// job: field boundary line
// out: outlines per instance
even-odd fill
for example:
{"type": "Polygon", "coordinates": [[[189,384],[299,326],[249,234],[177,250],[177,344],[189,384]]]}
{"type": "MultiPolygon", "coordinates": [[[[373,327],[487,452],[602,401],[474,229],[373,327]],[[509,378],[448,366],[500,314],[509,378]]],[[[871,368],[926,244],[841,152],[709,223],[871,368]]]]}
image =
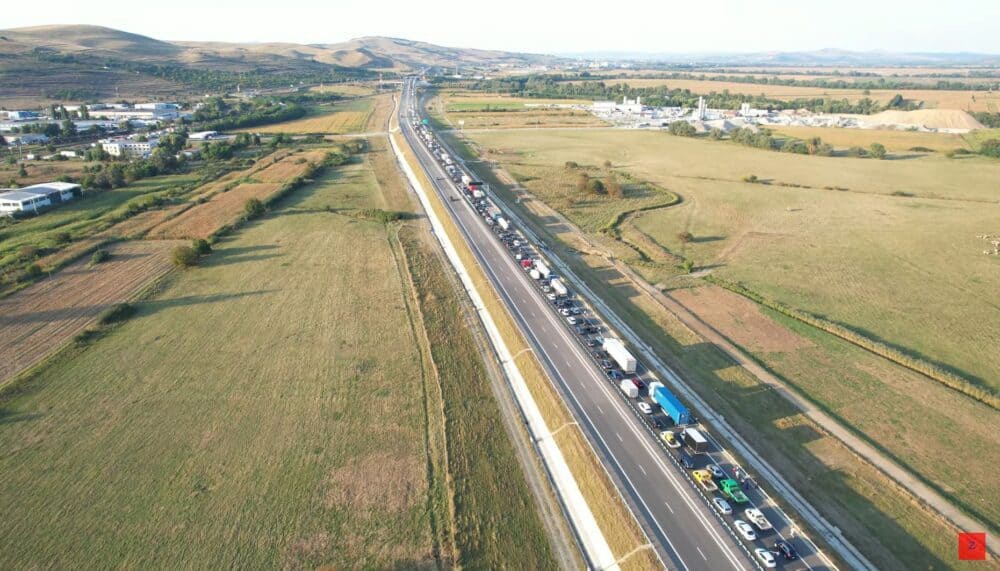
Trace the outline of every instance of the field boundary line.
{"type": "Polygon", "coordinates": [[[598,569],[618,569],[617,564],[613,554],[557,444],[551,439],[544,438],[549,434],[546,422],[532,396],[522,375],[481,296],[466,269],[422,185],[394,137],[390,137],[390,142],[404,173],[417,194],[428,216],[436,237],[445,251],[446,256],[457,273],[485,327],[490,340],[501,359],[500,364],[511,384],[520,407],[526,418],[529,431],[536,441],[536,446],[551,474],[557,492],[562,499],[583,546],[590,564],[598,569]]]}

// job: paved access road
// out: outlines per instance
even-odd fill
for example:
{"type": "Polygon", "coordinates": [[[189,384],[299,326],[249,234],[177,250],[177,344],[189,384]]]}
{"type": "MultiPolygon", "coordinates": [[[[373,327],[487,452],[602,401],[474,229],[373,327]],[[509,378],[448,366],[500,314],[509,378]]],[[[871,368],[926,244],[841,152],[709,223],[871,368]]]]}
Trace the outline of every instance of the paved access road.
{"type": "MultiPolygon", "coordinates": [[[[753,543],[738,539],[690,482],[687,476],[616,389],[605,377],[561,317],[550,306],[535,284],[517,264],[509,251],[475,210],[461,195],[445,172],[417,139],[407,118],[407,110],[415,105],[412,84],[406,83],[401,107],[400,126],[437,192],[475,255],[553,379],[602,461],[640,521],[665,566],[679,569],[751,569],[759,567],[750,552],[754,547],[770,545],[776,537],[773,532],[762,542],[753,543]]],[[[788,568],[816,568],[818,562],[807,556],[806,561],[797,561],[788,568]]],[[[780,528],[782,524],[765,508],[764,513],[780,528]]],[[[702,465],[707,458],[692,458],[702,465]]]]}

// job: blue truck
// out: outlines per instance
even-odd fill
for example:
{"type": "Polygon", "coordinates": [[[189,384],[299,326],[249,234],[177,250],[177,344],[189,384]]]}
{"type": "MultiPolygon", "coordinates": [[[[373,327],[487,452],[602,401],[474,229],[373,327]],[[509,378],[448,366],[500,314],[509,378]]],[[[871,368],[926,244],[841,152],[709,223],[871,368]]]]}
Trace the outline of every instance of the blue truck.
{"type": "Polygon", "coordinates": [[[664,412],[673,420],[676,425],[683,425],[689,423],[691,418],[690,411],[670,392],[664,386],[657,386],[653,392],[653,400],[661,406],[664,412]]]}

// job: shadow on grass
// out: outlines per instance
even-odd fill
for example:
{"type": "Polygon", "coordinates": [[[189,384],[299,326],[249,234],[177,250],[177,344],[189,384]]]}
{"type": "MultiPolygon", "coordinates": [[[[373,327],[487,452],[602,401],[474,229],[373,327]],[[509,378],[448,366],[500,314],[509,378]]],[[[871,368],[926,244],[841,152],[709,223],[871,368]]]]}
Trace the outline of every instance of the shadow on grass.
{"type": "Polygon", "coordinates": [[[0,425],[11,424],[34,420],[45,416],[41,413],[35,412],[16,412],[5,409],[0,409],[0,425]]]}
{"type": "Polygon", "coordinates": [[[139,307],[141,313],[147,315],[161,310],[189,306],[219,303],[239,299],[254,297],[276,292],[281,290],[275,289],[270,289],[266,290],[260,290],[243,292],[225,293],[206,295],[192,295],[166,299],[160,299],[142,302],[139,307]]]}

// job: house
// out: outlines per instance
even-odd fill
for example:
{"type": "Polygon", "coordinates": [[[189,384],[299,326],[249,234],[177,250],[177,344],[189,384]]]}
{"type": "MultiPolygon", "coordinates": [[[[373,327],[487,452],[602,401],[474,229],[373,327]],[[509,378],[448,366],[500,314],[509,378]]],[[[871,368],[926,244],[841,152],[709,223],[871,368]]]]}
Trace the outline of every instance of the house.
{"type": "Polygon", "coordinates": [[[0,189],[0,214],[7,215],[12,215],[17,212],[37,212],[47,207],[71,200],[82,195],[82,188],[79,184],[60,182],[51,182],[49,183],[38,184],[18,189],[0,189]]]}

